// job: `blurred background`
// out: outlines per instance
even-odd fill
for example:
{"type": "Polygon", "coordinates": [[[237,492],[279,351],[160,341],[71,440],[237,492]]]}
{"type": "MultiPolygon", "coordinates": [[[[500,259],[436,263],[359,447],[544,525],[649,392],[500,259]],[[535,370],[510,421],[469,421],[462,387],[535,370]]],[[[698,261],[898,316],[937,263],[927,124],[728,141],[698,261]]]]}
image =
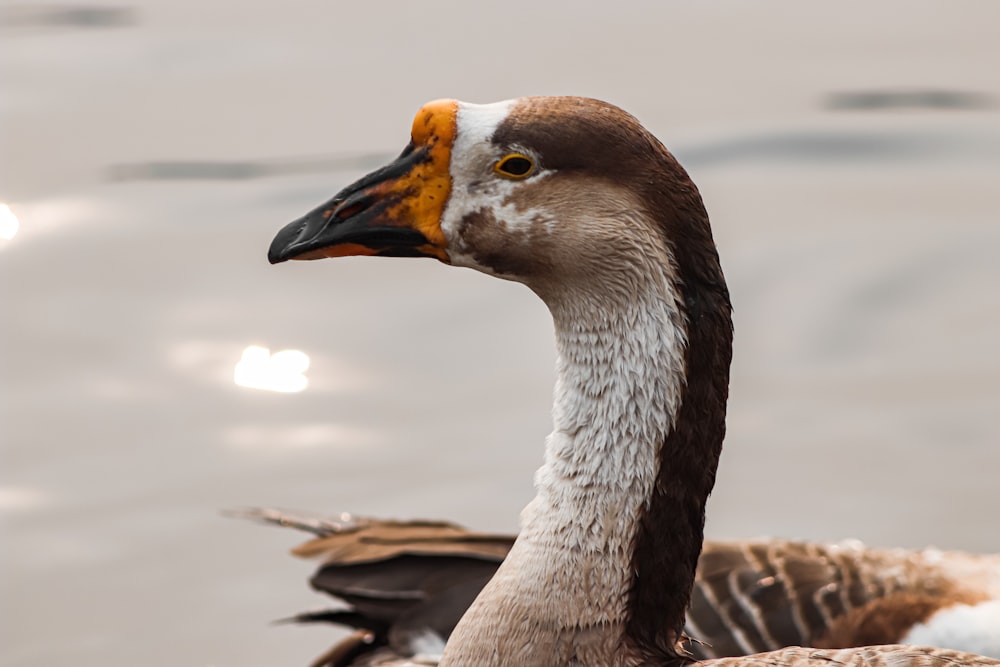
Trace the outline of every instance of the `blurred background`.
{"type": "Polygon", "coordinates": [[[264,256],[273,233],[406,145],[412,115],[423,102],[443,96],[484,103],[526,94],[579,94],[611,100],[639,117],[688,167],[706,200],[735,302],[736,342],[727,444],[708,519],[711,538],[781,536],[826,540],[858,538],[873,545],[1000,551],[1000,424],[1000,76],[1000,3],[962,0],[811,3],[788,1],[503,3],[178,0],[6,1],[0,8],[0,442],[0,662],[5,667],[54,665],[235,666],[303,665],[332,641],[332,630],[268,625],[275,619],[325,604],[305,584],[312,565],[286,556],[299,535],[223,517],[222,510],[261,505],[321,512],[447,518],[484,530],[514,531],[547,435],[554,354],[548,312],[525,288],[424,260],[344,260],[269,266],[264,256]]]}

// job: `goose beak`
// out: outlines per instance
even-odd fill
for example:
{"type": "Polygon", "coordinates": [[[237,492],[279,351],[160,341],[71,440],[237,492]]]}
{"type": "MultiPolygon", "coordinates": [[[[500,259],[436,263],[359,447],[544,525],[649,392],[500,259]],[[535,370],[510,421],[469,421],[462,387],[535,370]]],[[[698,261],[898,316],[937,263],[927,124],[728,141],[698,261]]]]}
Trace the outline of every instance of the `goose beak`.
{"type": "Polygon", "coordinates": [[[441,228],[441,216],[451,190],[450,155],[455,133],[457,101],[441,100],[426,105],[419,111],[414,121],[410,144],[396,160],[348,186],[329,201],[281,229],[271,243],[267,258],[273,264],[292,259],[301,260],[362,255],[415,257],[426,256],[449,262],[445,238],[441,228]]]}

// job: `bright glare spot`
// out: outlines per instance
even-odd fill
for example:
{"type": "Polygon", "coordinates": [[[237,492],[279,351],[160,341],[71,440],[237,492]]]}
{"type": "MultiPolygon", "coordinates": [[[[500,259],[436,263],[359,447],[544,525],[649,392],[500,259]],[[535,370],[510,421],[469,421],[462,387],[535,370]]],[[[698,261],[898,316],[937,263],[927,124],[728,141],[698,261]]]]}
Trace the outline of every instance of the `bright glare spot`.
{"type": "Polygon", "coordinates": [[[257,346],[250,346],[243,351],[242,358],[235,366],[234,383],[240,386],[263,390],[287,393],[301,392],[308,386],[308,380],[304,374],[309,367],[310,361],[306,354],[298,350],[284,350],[271,354],[268,348],[257,346]]]}
{"type": "Polygon", "coordinates": [[[17,234],[19,227],[19,221],[7,204],[0,203],[0,238],[8,240],[12,239],[17,234]]]}

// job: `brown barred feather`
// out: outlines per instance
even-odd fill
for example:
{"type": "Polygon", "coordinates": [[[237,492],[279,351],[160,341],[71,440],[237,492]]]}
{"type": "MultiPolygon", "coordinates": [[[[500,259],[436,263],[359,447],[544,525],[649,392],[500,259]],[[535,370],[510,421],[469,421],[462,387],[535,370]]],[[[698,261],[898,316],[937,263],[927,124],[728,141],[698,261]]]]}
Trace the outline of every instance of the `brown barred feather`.
{"type": "Polygon", "coordinates": [[[946,649],[900,645],[882,645],[838,650],[792,647],[751,656],[723,658],[706,663],[714,667],[816,667],[824,666],[837,667],[952,667],[959,665],[966,667],[986,667],[1000,664],[997,660],[946,649]]]}

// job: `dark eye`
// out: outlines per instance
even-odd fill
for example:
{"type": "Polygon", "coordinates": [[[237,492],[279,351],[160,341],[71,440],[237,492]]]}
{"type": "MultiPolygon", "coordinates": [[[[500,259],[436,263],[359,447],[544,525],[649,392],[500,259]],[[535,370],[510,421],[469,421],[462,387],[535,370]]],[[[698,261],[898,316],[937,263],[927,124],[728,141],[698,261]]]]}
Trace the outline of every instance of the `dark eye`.
{"type": "Polygon", "coordinates": [[[506,156],[494,165],[494,171],[499,174],[506,177],[518,179],[525,178],[531,174],[534,170],[534,165],[531,159],[524,155],[519,153],[513,153],[506,156]]]}

